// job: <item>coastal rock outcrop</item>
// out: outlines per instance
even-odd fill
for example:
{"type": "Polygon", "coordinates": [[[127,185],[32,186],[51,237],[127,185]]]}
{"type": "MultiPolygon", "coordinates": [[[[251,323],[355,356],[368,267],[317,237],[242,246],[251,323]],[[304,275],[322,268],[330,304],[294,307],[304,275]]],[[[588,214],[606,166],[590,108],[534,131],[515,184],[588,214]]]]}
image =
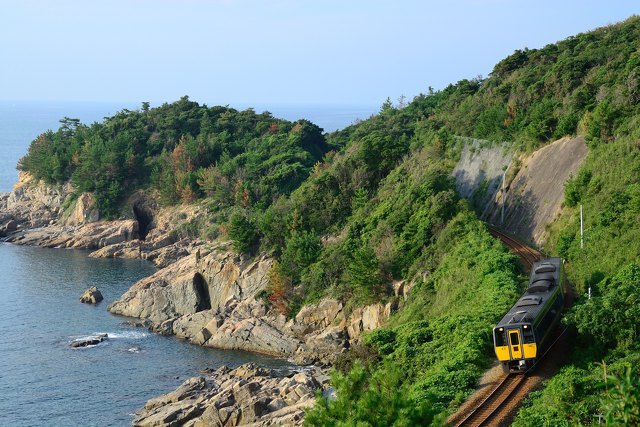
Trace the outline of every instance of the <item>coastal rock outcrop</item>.
{"type": "Polygon", "coordinates": [[[9,241],[13,243],[28,245],[48,247],[64,248],[87,249],[96,249],[110,245],[132,240],[137,230],[137,222],[134,220],[119,220],[115,221],[102,221],[87,223],[77,227],[64,227],[58,226],[40,227],[33,229],[26,229],[10,236],[9,241]]]}
{"type": "Polygon", "coordinates": [[[9,196],[9,193],[0,193],[0,209],[6,209],[7,204],[7,200],[9,196]]]}
{"type": "Polygon", "coordinates": [[[101,220],[94,196],[90,193],[84,193],[70,203],[68,199],[74,191],[71,185],[55,186],[34,179],[28,174],[22,173],[12,192],[0,195],[0,236],[15,244],[62,248],[93,249],[93,257],[145,258],[163,267],[189,254],[193,242],[180,236],[176,230],[181,223],[197,220],[202,211],[193,206],[184,206],[160,210],[152,197],[148,197],[140,192],[133,194],[127,205],[130,213],[123,212],[124,219],[109,221],[101,220]]]}
{"type": "Polygon", "coordinates": [[[350,340],[358,341],[364,332],[371,331],[380,327],[397,308],[395,304],[391,302],[386,304],[378,303],[359,308],[354,310],[350,318],[350,322],[347,329],[350,340]]]}
{"type": "Polygon", "coordinates": [[[266,258],[251,261],[224,250],[227,244],[222,244],[214,250],[201,250],[200,260],[195,253],[185,257],[151,276],[138,282],[120,298],[108,307],[111,312],[128,316],[148,319],[157,325],[169,320],[174,320],[181,316],[194,314],[206,310],[226,311],[225,305],[232,299],[241,300],[254,294],[265,287],[267,282],[267,274],[272,261],[266,258]]]}
{"type": "Polygon", "coordinates": [[[90,287],[90,288],[86,290],[80,298],[80,301],[84,303],[92,304],[96,304],[104,299],[101,293],[97,288],[98,287],[90,287]]]}
{"type": "Polygon", "coordinates": [[[341,302],[329,299],[305,306],[294,318],[288,319],[270,310],[256,295],[268,286],[268,273],[273,261],[268,256],[251,259],[229,252],[229,243],[222,243],[215,247],[197,247],[193,253],[135,284],[132,288],[107,308],[113,313],[150,320],[152,330],[164,334],[172,334],[195,344],[223,349],[243,350],[278,356],[290,357],[300,364],[320,363],[329,365],[364,333],[377,327],[396,309],[394,304],[375,304],[355,311],[347,318],[341,302]]]}
{"type": "Polygon", "coordinates": [[[0,204],[2,211],[0,215],[0,223],[12,219],[25,228],[34,228],[46,226],[52,221],[56,221],[61,213],[61,208],[68,195],[72,192],[72,188],[69,184],[58,186],[49,185],[41,181],[35,180],[29,173],[21,172],[18,181],[14,187],[12,192],[2,197],[0,204]]]}
{"type": "Polygon", "coordinates": [[[273,370],[261,368],[253,364],[246,364],[232,370],[226,367],[219,368],[206,377],[197,377],[189,379],[172,392],[149,400],[133,421],[135,426],[167,426],[171,425],[200,426],[237,426],[242,425],[263,426],[286,426],[301,425],[304,415],[304,411],[315,403],[315,393],[328,387],[328,378],[324,372],[318,369],[279,373],[273,370]]]}

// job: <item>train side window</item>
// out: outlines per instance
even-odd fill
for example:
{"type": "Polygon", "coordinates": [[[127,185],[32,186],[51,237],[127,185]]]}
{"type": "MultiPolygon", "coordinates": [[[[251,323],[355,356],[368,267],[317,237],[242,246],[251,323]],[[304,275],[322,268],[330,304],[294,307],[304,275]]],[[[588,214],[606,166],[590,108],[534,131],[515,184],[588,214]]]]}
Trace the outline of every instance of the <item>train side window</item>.
{"type": "Polygon", "coordinates": [[[498,347],[507,345],[506,344],[505,332],[498,329],[497,328],[494,332],[495,338],[495,345],[498,347]]]}

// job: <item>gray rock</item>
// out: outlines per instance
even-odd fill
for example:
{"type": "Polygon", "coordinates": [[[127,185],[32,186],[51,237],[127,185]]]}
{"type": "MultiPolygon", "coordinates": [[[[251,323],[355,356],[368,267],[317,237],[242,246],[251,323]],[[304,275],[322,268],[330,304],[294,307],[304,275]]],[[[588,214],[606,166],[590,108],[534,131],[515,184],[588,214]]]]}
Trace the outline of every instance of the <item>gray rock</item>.
{"type": "Polygon", "coordinates": [[[315,376],[326,376],[326,372],[318,370],[306,370],[289,377],[278,375],[269,369],[261,368],[253,364],[246,364],[232,370],[226,367],[215,370],[205,379],[201,377],[188,380],[175,391],[150,400],[138,413],[134,421],[135,426],[170,426],[175,425],[204,426],[233,426],[240,425],[263,426],[301,425],[304,415],[304,411],[315,403],[315,392],[322,389],[315,376]]]}
{"type": "Polygon", "coordinates": [[[80,298],[80,301],[84,303],[92,304],[96,304],[104,299],[100,291],[95,287],[90,287],[92,288],[87,289],[80,298]]]}
{"type": "Polygon", "coordinates": [[[71,342],[70,346],[73,348],[78,348],[96,345],[102,342],[108,338],[108,334],[101,334],[97,335],[84,338],[75,340],[71,342]]]}

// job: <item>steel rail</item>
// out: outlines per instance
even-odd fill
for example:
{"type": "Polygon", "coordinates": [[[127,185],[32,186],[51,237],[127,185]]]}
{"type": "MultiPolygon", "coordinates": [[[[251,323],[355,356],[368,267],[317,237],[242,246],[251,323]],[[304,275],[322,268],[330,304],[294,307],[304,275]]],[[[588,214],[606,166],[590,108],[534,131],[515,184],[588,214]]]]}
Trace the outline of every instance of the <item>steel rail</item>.
{"type": "MultiPolygon", "coordinates": [[[[454,426],[459,427],[488,425],[489,421],[499,414],[504,407],[506,403],[510,402],[510,398],[526,381],[528,377],[527,374],[541,362],[558,341],[565,332],[565,328],[556,338],[541,357],[537,360],[535,364],[522,374],[510,374],[506,375],[490,394],[483,399],[480,403],[459,422],[454,426]]],[[[515,253],[519,255],[524,262],[531,268],[533,268],[534,263],[542,258],[543,254],[517,239],[495,228],[490,226],[489,230],[491,234],[498,238],[515,253]]]]}

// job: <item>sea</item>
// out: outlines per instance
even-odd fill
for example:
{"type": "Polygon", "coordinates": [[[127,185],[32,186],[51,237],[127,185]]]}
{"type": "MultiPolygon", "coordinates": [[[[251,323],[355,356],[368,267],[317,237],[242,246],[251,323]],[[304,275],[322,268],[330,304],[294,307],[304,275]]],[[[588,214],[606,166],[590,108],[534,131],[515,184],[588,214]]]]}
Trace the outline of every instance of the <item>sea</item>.
{"type": "MultiPolygon", "coordinates": [[[[201,370],[226,365],[233,367],[248,362],[283,370],[291,366],[286,360],[242,352],[211,349],[189,344],[174,337],[161,336],[129,325],[126,318],[110,314],[105,308],[138,280],[157,271],[152,264],[142,260],[90,259],[87,251],[30,247],[0,243],[0,425],[15,426],[126,426],[131,424],[135,410],[141,408],[148,399],[173,390],[186,379],[199,374],[201,370]],[[79,303],[79,296],[90,286],[98,286],[105,299],[95,306],[79,303]],[[108,339],[93,347],[76,349],[69,347],[72,341],[102,333],[108,334],[108,339]]],[[[17,179],[16,163],[26,152],[31,141],[46,129],[56,129],[62,117],[79,118],[84,124],[99,121],[124,108],[135,109],[139,106],[123,103],[80,103],[8,102],[0,102],[0,192],[9,192],[17,179]]],[[[378,107],[282,106],[262,106],[275,116],[291,120],[306,118],[328,131],[340,129],[359,119],[367,119],[378,107]]]]}

